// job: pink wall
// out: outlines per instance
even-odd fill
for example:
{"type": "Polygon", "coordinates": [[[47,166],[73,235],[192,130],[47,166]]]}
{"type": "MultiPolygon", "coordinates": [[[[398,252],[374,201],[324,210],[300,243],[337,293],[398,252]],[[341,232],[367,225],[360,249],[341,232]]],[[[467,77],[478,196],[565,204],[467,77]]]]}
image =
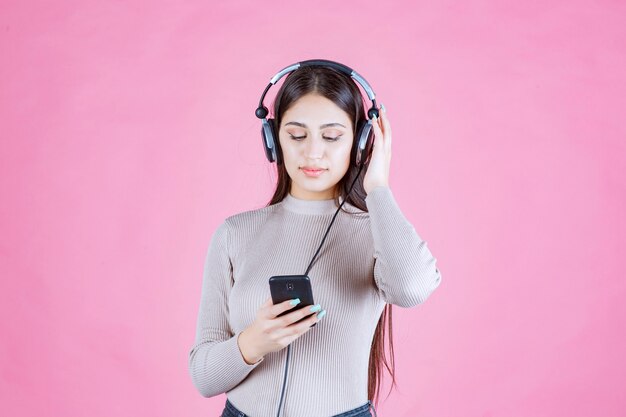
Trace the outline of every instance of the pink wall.
{"type": "Polygon", "coordinates": [[[0,193],[0,336],[0,400],[3,415],[112,416],[217,416],[226,398],[202,398],[187,374],[187,354],[193,340],[204,256],[211,233],[225,216],[264,205],[269,198],[274,178],[262,152],[259,121],[252,113],[269,78],[282,67],[304,59],[325,58],[344,62],[364,75],[387,108],[395,136],[391,184],[400,206],[437,257],[445,281],[428,302],[414,309],[394,309],[399,388],[378,409],[380,416],[494,417],[499,416],[622,416],[626,407],[625,266],[626,58],[626,5],[618,1],[380,2],[364,8],[362,2],[215,2],[199,1],[51,2],[18,1],[0,5],[0,193]]]}

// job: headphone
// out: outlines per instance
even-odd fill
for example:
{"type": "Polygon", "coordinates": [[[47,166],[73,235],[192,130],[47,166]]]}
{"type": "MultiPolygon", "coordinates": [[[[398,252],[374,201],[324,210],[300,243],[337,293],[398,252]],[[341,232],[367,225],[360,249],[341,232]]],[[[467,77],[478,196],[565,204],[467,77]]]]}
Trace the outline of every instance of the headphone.
{"type": "Polygon", "coordinates": [[[269,112],[263,103],[264,98],[270,87],[278,82],[283,76],[296,70],[302,67],[317,66],[322,66],[329,67],[349,76],[361,85],[372,102],[372,105],[367,112],[367,118],[360,118],[357,122],[354,144],[352,153],[354,158],[352,161],[356,167],[361,167],[368,162],[372,147],[373,139],[373,124],[372,119],[374,116],[379,117],[379,112],[376,105],[375,94],[367,81],[355,71],[343,64],[333,61],[321,59],[313,59],[295,63],[284,68],[274,75],[265,89],[262,95],[255,113],[256,117],[262,120],[262,129],[261,129],[263,144],[267,159],[271,162],[275,162],[279,165],[283,163],[277,151],[278,135],[278,129],[274,118],[266,119],[269,112]]]}

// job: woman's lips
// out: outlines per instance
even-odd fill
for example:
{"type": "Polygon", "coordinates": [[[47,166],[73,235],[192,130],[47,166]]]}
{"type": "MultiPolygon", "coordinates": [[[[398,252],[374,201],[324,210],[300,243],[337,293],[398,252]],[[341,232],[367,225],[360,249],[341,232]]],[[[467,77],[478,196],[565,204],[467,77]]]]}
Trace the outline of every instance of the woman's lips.
{"type": "Polygon", "coordinates": [[[301,168],[305,175],[306,175],[310,177],[318,177],[325,171],[327,170],[323,169],[313,169],[301,168]]]}

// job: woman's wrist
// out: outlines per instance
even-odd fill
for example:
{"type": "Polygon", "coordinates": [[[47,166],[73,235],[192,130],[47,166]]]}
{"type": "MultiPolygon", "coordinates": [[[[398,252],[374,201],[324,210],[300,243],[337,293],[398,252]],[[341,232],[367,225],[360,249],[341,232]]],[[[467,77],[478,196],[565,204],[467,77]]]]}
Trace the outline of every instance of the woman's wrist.
{"type": "Polygon", "coordinates": [[[239,349],[245,362],[249,365],[255,364],[263,358],[263,356],[256,352],[252,342],[248,337],[249,333],[249,327],[242,331],[239,335],[237,340],[239,349]]]}

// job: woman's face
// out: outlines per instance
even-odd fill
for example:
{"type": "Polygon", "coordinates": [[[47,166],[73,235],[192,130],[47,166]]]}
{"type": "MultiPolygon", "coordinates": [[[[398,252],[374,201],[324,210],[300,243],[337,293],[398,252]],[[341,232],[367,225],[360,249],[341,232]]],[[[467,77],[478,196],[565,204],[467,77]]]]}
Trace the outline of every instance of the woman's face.
{"type": "Polygon", "coordinates": [[[279,138],[285,168],[292,181],[290,192],[296,198],[312,200],[333,199],[335,187],[348,170],[353,139],[353,128],[349,115],[333,102],[325,97],[317,94],[308,94],[295,101],[289,109],[284,113],[279,130],[279,138]]]}

